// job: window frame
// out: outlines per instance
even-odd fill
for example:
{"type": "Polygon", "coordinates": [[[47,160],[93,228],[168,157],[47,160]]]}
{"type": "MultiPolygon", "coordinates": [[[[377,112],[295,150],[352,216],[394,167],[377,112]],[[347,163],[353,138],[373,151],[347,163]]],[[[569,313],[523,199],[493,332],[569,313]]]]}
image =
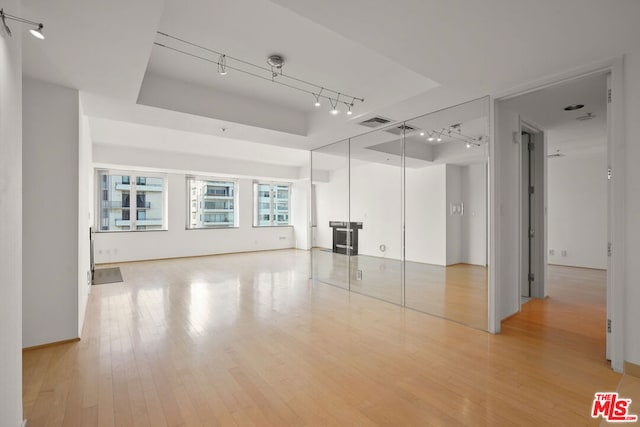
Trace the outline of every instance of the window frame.
{"type": "Polygon", "coordinates": [[[291,182],[273,181],[253,180],[253,193],[252,197],[253,201],[252,217],[253,215],[252,224],[253,228],[278,227],[292,227],[291,218],[291,206],[292,184],[291,182]],[[285,186],[288,188],[287,213],[288,217],[287,220],[287,224],[275,224],[275,206],[274,187],[276,186],[285,186]],[[270,218],[269,223],[270,224],[264,225],[259,224],[259,205],[260,203],[258,195],[258,190],[260,185],[269,185],[270,190],[269,205],[270,203],[269,214],[270,218]]]}
{"type": "Polygon", "coordinates": [[[164,173],[125,169],[109,168],[94,168],[94,183],[95,193],[94,200],[95,212],[93,220],[95,233],[118,233],[141,232],[151,232],[168,231],[168,174],[164,173]],[[101,226],[103,193],[102,184],[102,176],[129,176],[129,182],[125,184],[130,186],[129,195],[129,230],[103,230],[101,226]],[[137,229],[137,199],[138,195],[137,190],[137,185],[144,185],[137,183],[139,177],[162,179],[162,200],[161,205],[162,211],[162,223],[159,229],[137,229]],[[135,194],[135,198],[131,197],[135,194]]]}
{"type": "MultiPolygon", "coordinates": [[[[239,181],[237,178],[216,176],[190,175],[185,175],[185,187],[186,201],[185,206],[186,210],[185,217],[185,230],[205,230],[236,229],[240,228],[240,224],[239,189],[239,181]],[[234,221],[233,225],[218,225],[203,227],[192,227],[191,224],[192,207],[191,180],[210,182],[224,182],[233,183],[233,189],[234,193],[233,198],[233,217],[234,221]]],[[[198,204],[203,200],[197,200],[198,204]]]]}

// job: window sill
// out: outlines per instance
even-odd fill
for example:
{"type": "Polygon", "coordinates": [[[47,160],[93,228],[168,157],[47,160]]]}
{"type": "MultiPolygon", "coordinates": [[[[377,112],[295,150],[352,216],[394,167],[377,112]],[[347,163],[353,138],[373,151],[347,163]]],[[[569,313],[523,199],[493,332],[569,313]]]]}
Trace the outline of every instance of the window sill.
{"type": "Polygon", "coordinates": [[[189,228],[185,227],[185,230],[187,231],[191,231],[210,230],[216,230],[233,229],[237,229],[241,228],[239,226],[235,226],[231,227],[219,226],[221,227],[213,227],[193,228],[189,228]]]}
{"type": "Polygon", "coordinates": [[[102,231],[92,231],[93,234],[113,234],[132,233],[142,233],[161,232],[165,232],[170,231],[167,229],[163,229],[159,230],[124,230],[102,231]]]}

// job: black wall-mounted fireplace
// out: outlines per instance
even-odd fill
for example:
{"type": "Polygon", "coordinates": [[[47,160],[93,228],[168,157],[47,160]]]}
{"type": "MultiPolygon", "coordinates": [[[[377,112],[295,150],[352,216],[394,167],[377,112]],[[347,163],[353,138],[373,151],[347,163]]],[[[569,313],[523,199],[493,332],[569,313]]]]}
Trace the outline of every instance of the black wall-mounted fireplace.
{"type": "Polygon", "coordinates": [[[333,245],[332,252],[337,253],[354,255],[358,255],[358,230],[363,229],[363,222],[357,222],[330,221],[329,225],[333,230],[333,245]],[[350,233],[350,239],[346,238],[350,233]]]}

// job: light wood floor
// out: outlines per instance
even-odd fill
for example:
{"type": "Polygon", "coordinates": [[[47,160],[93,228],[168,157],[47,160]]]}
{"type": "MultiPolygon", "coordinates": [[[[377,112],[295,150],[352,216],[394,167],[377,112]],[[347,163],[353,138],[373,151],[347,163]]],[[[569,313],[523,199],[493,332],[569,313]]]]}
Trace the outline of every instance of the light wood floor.
{"type": "MultiPolygon", "coordinates": [[[[554,323],[554,305],[570,320],[574,306],[553,298],[525,308],[525,312],[505,322],[503,335],[495,335],[337,288],[308,282],[309,254],[302,251],[289,250],[269,252],[120,264],[125,282],[92,287],[82,341],[24,352],[24,410],[30,426],[197,426],[232,425],[285,426],[350,425],[429,426],[598,425],[589,415],[594,392],[615,390],[621,377],[611,371],[601,352],[604,338],[577,321],[565,329],[554,323]],[[540,326],[549,321],[553,329],[540,326]]],[[[579,305],[580,313],[599,312],[589,298],[579,305]]]]}
{"type": "Polygon", "coordinates": [[[404,266],[405,282],[405,296],[406,306],[430,314],[448,319],[476,328],[484,330],[488,330],[488,271],[486,267],[467,264],[458,264],[450,266],[441,266],[407,261],[404,265],[400,260],[362,255],[348,257],[325,250],[316,248],[312,252],[313,277],[320,281],[397,304],[402,304],[402,270],[404,266]],[[363,273],[360,280],[355,274],[359,269],[363,273]]]}

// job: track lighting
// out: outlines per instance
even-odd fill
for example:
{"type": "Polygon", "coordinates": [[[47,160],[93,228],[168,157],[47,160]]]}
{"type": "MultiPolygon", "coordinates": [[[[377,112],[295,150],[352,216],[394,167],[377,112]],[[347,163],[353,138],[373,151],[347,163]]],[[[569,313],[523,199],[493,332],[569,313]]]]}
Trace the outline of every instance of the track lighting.
{"type": "Polygon", "coordinates": [[[329,99],[330,102],[332,107],[331,114],[335,115],[339,114],[339,110],[337,108],[339,100],[340,94],[338,94],[338,96],[335,101],[335,104],[332,99],[329,99]]]}
{"type": "Polygon", "coordinates": [[[12,37],[12,33],[5,20],[12,20],[18,22],[36,26],[36,28],[30,30],[30,33],[35,37],[41,40],[45,39],[45,38],[42,32],[44,25],[40,23],[22,18],[9,14],[4,12],[4,9],[0,9],[0,17],[2,21],[3,27],[8,36],[12,37]]]}
{"type": "Polygon", "coordinates": [[[349,104],[348,105],[348,110],[346,114],[348,115],[352,115],[354,113],[351,111],[352,105],[353,107],[353,103],[349,104]]]}
{"type": "MultiPolygon", "coordinates": [[[[364,98],[348,95],[302,79],[285,74],[283,70],[285,56],[277,54],[270,55],[267,59],[268,68],[237,58],[233,57],[209,48],[163,32],[158,31],[157,34],[166,38],[173,42],[173,46],[155,41],[155,45],[187,56],[217,65],[219,75],[227,75],[228,70],[241,73],[264,80],[270,81],[274,83],[312,95],[315,99],[314,104],[316,108],[321,106],[321,98],[328,100],[331,105],[331,114],[336,115],[340,112],[337,105],[344,104],[347,109],[346,115],[352,115],[355,101],[364,102],[364,98]],[[183,44],[201,50],[200,54],[193,53],[193,49],[185,50],[183,44]],[[211,54],[219,55],[217,60],[211,58],[211,54]],[[309,87],[318,89],[309,91],[309,87]],[[344,100],[351,98],[351,102],[344,100]],[[227,63],[231,60],[231,65],[227,63]]],[[[41,35],[42,24],[32,23],[39,26],[37,30],[32,30],[32,34],[37,37],[36,32],[41,35]]]]}
{"type": "Polygon", "coordinates": [[[219,57],[218,64],[218,73],[223,76],[227,75],[226,66],[226,55],[222,54],[219,57]]]}
{"type": "MultiPolygon", "coordinates": [[[[436,130],[427,131],[427,141],[434,142],[432,141],[443,142],[443,136],[447,138],[447,142],[452,140],[462,142],[464,143],[466,148],[479,147],[486,141],[486,137],[484,136],[473,137],[462,133],[462,128],[460,123],[449,126],[448,128],[443,128],[436,130]]],[[[423,136],[425,132],[421,130],[420,135],[423,136]]]]}
{"type": "Polygon", "coordinates": [[[320,97],[324,88],[321,88],[319,92],[317,94],[313,94],[315,98],[315,107],[320,107],[321,105],[320,101],[320,97]]]}
{"type": "Polygon", "coordinates": [[[38,27],[34,29],[31,29],[30,32],[33,36],[41,40],[44,40],[45,38],[43,34],[42,35],[43,24],[38,24],[38,27]]]}

